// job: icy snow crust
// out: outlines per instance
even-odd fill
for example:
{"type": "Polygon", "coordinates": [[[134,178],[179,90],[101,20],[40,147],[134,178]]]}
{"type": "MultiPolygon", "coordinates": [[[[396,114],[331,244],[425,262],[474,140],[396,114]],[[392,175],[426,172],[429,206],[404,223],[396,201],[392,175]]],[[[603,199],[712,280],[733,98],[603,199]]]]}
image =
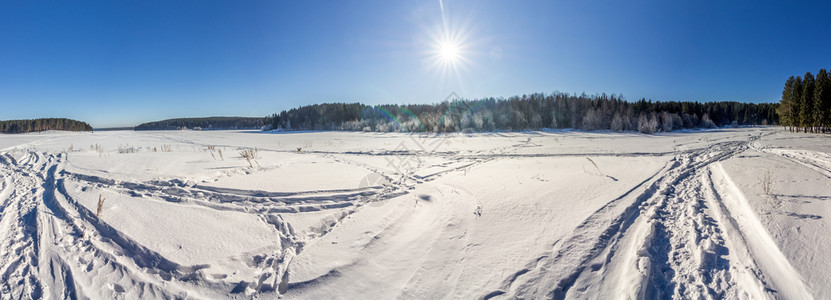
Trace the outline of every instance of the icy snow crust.
{"type": "Polygon", "coordinates": [[[652,135],[563,131],[433,135],[332,132],[270,133],[239,131],[122,131],[87,133],[48,132],[0,137],[0,298],[170,299],[267,298],[305,299],[476,298],[480,299],[547,298],[740,298],[831,299],[831,172],[831,137],[820,135],[792,134],[779,128],[746,128],[652,135]],[[763,173],[773,173],[771,193],[762,192],[763,173]],[[257,149],[251,164],[239,154],[243,149],[257,149]],[[97,215],[99,199],[104,199],[101,214],[97,215]]]}

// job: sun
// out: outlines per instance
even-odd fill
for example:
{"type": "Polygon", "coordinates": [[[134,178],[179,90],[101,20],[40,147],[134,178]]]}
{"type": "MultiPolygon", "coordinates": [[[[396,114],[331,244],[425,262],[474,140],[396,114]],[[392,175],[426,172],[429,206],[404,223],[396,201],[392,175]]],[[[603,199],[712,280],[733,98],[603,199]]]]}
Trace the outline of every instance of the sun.
{"type": "Polygon", "coordinates": [[[445,11],[440,0],[441,16],[441,23],[426,28],[426,34],[423,40],[428,47],[425,52],[426,56],[424,61],[430,70],[435,71],[441,76],[440,81],[444,82],[452,77],[460,81],[460,76],[465,72],[467,68],[473,65],[472,59],[477,56],[475,42],[471,40],[471,36],[469,20],[460,23],[454,22],[445,14],[445,11]]]}
{"type": "Polygon", "coordinates": [[[460,54],[458,45],[450,41],[445,41],[439,45],[438,51],[440,59],[447,63],[455,63],[459,58],[460,54]]]}
{"type": "Polygon", "coordinates": [[[464,59],[463,47],[459,40],[448,37],[436,40],[434,44],[434,56],[436,59],[435,63],[445,67],[454,67],[461,63],[464,59]]]}

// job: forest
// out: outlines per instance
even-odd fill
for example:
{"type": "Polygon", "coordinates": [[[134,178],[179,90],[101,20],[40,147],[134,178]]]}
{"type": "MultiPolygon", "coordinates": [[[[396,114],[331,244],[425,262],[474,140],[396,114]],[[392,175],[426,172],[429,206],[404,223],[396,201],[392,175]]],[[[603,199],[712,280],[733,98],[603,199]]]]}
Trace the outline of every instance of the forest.
{"type": "Polygon", "coordinates": [[[139,125],[134,128],[136,130],[180,130],[184,129],[203,130],[249,129],[259,129],[263,127],[264,123],[264,118],[240,117],[207,117],[203,118],[181,118],[164,120],[145,123],[139,125]]]}
{"type": "Polygon", "coordinates": [[[830,133],[829,124],[831,121],[831,79],[826,69],[820,69],[816,76],[808,71],[803,77],[797,76],[792,76],[786,80],[778,110],[781,125],[788,127],[793,132],[830,133]]]}
{"type": "Polygon", "coordinates": [[[22,133],[37,132],[49,130],[80,131],[92,131],[92,127],[87,123],[75,120],[63,118],[38,118],[40,119],[24,120],[16,120],[0,121],[0,133],[22,133]]]}
{"type": "Polygon", "coordinates": [[[635,102],[624,101],[622,96],[601,94],[592,96],[561,93],[544,94],[538,93],[507,98],[490,98],[475,100],[457,100],[431,104],[385,105],[370,106],[359,103],[329,103],[304,106],[274,114],[266,118],[266,130],[338,130],[388,132],[470,132],[504,130],[509,131],[568,128],[590,131],[596,130],[633,131],[645,133],[667,132],[682,129],[748,125],[767,125],[778,124],[777,103],[710,102],[681,102],[677,101],[655,102],[642,99],[635,102]]]}

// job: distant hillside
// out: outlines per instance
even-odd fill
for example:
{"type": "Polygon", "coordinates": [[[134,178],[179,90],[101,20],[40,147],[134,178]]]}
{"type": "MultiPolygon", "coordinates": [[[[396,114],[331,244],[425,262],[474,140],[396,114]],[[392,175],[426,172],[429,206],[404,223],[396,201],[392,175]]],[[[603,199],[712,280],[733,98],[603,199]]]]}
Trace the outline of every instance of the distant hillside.
{"type": "Polygon", "coordinates": [[[164,120],[145,123],[136,126],[134,130],[180,130],[184,129],[205,130],[241,129],[260,129],[264,124],[264,118],[240,117],[208,117],[204,118],[181,118],[164,120]]]}
{"type": "Polygon", "coordinates": [[[39,118],[41,119],[25,120],[16,120],[0,121],[0,133],[19,133],[38,132],[48,130],[81,131],[92,131],[92,127],[88,124],[84,122],[65,118],[39,118]]]}

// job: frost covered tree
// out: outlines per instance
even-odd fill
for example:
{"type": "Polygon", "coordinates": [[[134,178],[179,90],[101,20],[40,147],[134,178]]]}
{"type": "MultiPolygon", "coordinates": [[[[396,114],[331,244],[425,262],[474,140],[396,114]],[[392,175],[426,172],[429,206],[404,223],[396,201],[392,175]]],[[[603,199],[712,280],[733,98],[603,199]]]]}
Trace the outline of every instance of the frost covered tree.
{"type": "Polygon", "coordinates": [[[704,128],[715,128],[717,127],[713,121],[710,118],[708,114],[704,114],[701,119],[701,127],[704,128]]]}
{"type": "MultiPolygon", "coordinates": [[[[610,125],[611,126],[611,130],[621,132],[619,131],[624,131],[626,127],[624,124],[624,117],[622,117],[620,113],[615,113],[614,117],[613,115],[612,121],[610,125]]],[[[626,119],[628,123],[628,118],[626,118],[626,119]]]]}
{"type": "Polygon", "coordinates": [[[673,123],[672,116],[667,112],[665,111],[661,113],[661,127],[663,132],[671,132],[673,129],[673,123]]]}
{"type": "Polygon", "coordinates": [[[529,121],[528,127],[531,129],[539,129],[543,127],[542,117],[541,117],[539,113],[535,112],[532,112],[529,121]]]}
{"type": "Polygon", "coordinates": [[[601,112],[590,107],[587,111],[582,121],[582,129],[584,130],[591,131],[604,129],[606,128],[604,122],[603,117],[601,112]]]}
{"type": "Polygon", "coordinates": [[[656,132],[658,127],[656,114],[654,112],[648,116],[645,114],[640,114],[638,122],[638,131],[642,133],[648,134],[652,134],[656,132]]]}
{"type": "Polygon", "coordinates": [[[507,98],[493,98],[447,101],[431,104],[383,105],[370,106],[358,103],[328,103],[303,106],[286,110],[266,118],[266,127],[290,130],[350,130],[416,132],[440,132],[514,130],[534,130],[542,128],[571,128],[589,130],[613,129],[623,131],[638,131],[651,132],[675,130],[703,126],[724,126],[736,122],[743,125],[758,124],[764,120],[777,125],[778,119],[775,110],[779,104],[726,102],[655,102],[644,99],[632,102],[625,101],[621,96],[601,94],[592,96],[560,93],[548,94],[538,93],[507,98]],[[705,114],[710,116],[710,124],[698,121],[705,114]]]}

